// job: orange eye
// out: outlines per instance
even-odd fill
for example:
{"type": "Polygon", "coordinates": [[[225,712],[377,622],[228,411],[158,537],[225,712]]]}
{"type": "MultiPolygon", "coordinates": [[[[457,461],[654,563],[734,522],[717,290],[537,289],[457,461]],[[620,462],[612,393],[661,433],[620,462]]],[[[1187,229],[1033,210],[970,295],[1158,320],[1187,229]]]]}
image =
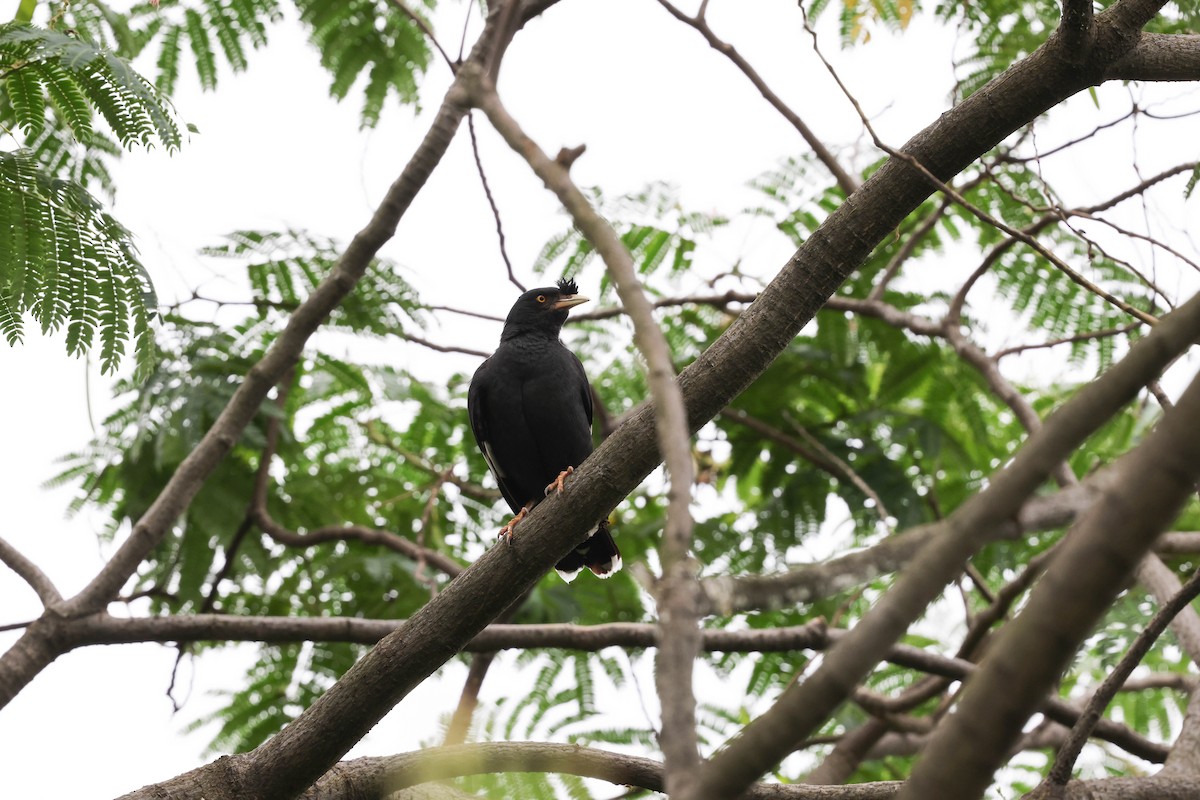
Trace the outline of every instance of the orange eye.
{"type": "Polygon", "coordinates": [[[537,302],[544,304],[546,301],[546,296],[544,295],[538,295],[536,299],[537,299],[537,302]]]}

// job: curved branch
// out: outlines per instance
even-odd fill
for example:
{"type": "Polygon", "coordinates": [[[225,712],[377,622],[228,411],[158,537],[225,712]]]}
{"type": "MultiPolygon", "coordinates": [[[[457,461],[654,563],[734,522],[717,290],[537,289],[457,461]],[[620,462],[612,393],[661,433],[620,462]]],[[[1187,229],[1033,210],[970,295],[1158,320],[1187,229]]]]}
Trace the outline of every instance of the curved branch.
{"type": "MultiPolygon", "coordinates": [[[[575,745],[532,742],[506,742],[458,745],[434,748],[387,757],[365,758],[340,763],[301,797],[305,800],[376,800],[400,789],[427,782],[469,775],[504,772],[551,772],[575,775],[661,792],[665,787],[663,765],[650,759],[575,745]]],[[[882,782],[833,787],[768,784],[753,785],[743,796],[749,800],[884,800],[895,795],[901,782],[882,782]]]]}
{"type": "Polygon", "coordinates": [[[32,588],[46,608],[50,608],[60,603],[63,598],[47,575],[40,568],[4,539],[0,537],[0,561],[6,565],[32,588]]]}
{"type": "Polygon", "coordinates": [[[431,550],[390,531],[355,524],[326,526],[303,533],[293,531],[280,524],[270,516],[265,506],[256,504],[251,512],[256,524],[274,540],[288,547],[305,548],[332,541],[348,541],[353,540],[384,547],[407,557],[415,562],[428,564],[451,577],[456,577],[465,568],[453,559],[435,550],[431,550]]]}

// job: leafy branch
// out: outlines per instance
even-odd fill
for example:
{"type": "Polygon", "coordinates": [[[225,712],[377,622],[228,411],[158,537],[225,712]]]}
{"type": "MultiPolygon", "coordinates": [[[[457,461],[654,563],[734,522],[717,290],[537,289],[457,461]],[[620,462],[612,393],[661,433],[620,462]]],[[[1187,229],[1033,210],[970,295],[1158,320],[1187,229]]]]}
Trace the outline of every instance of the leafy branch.
{"type": "MultiPolygon", "coordinates": [[[[84,354],[98,336],[102,370],[114,371],[132,334],[140,374],[145,374],[155,355],[151,323],[157,300],[148,274],[137,258],[130,233],[96,202],[79,181],[59,177],[48,166],[65,167],[66,133],[85,144],[95,138],[103,146],[105,138],[94,129],[97,111],[123,147],[163,145],[169,152],[179,149],[182,135],[166,100],[123,59],[73,36],[24,24],[10,23],[0,27],[0,70],[6,102],[3,107],[34,147],[0,155],[0,332],[11,346],[23,338],[23,316],[30,313],[45,333],[65,327],[67,353],[84,354]]],[[[91,174],[104,183],[106,175],[91,164],[91,174]]],[[[81,178],[88,177],[89,159],[85,159],[81,178]]]]}

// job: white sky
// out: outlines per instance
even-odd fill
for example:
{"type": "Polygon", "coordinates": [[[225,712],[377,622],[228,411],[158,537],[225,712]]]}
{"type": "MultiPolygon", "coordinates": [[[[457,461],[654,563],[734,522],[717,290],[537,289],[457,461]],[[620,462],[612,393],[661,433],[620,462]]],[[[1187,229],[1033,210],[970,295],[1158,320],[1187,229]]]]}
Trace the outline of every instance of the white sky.
{"type": "MultiPolygon", "coordinates": [[[[217,94],[199,94],[189,75],[175,103],[182,117],[201,130],[178,154],[134,152],[118,166],[116,216],[134,231],[161,298],[170,301],[202,284],[205,295],[237,297],[242,282],[230,263],[200,261],[194,251],[233,229],[299,227],[346,241],[363,225],[425,131],[449,78],[443,64],[432,63],[421,116],[390,105],[378,130],[359,134],[357,98],[337,106],[326,96],[329,80],[295,26],[273,28],[269,48],[253,55],[248,73],[224,77],[217,94]]],[[[566,0],[518,36],[506,59],[500,91],[509,109],[547,152],[586,142],[588,151],[572,170],[580,185],[601,185],[611,197],[659,179],[678,183],[691,207],[732,212],[750,202],[744,183],[786,155],[805,152],[801,140],[725,60],[649,0],[566,0]]],[[[206,732],[185,736],[183,726],[215,706],[206,691],[236,688],[251,648],[189,661],[180,676],[193,682],[190,703],[175,717],[165,693],[176,651],[169,647],[142,645],[81,649],[61,657],[0,713],[0,796],[21,798],[112,797],[205,763],[206,732]]],[[[8,387],[0,429],[8,453],[0,462],[5,538],[41,566],[68,597],[93,577],[108,550],[95,543],[95,517],[62,518],[71,490],[42,490],[57,457],[83,445],[90,436],[85,362],[67,358],[60,338],[44,339],[32,328],[20,348],[0,347],[0,371],[8,387]]],[[[385,249],[428,300],[504,314],[513,295],[498,255],[492,218],[480,189],[464,125],[453,146],[385,249]]],[[[879,33],[868,46],[842,53],[825,20],[822,44],[887,140],[899,144],[946,109],[953,36],[919,23],[902,38],[879,33]]],[[[710,21],[827,142],[853,142],[860,134],[857,120],[814,58],[792,1],[736,3],[713,2],[710,21]]],[[[528,266],[547,237],[566,226],[554,200],[479,118],[486,169],[503,214],[510,255],[528,286],[528,266]]],[[[424,685],[400,705],[353,754],[384,754],[411,749],[436,732],[436,717],[453,709],[466,669],[454,663],[447,680],[424,685]]],[[[1127,161],[1128,132],[1099,145],[1120,155],[1109,169],[1053,164],[1074,174],[1069,202],[1094,201],[1135,182],[1127,161]]],[[[1119,115],[1129,107],[1124,88],[1103,91],[1099,111],[1084,97],[1055,112],[1038,142],[1047,146],[1119,115]]],[[[722,245],[749,270],[770,276],[792,252],[782,237],[765,230],[722,245]]],[[[8,571],[0,568],[0,624],[33,618],[41,611],[33,594],[8,571]]],[[[491,347],[497,326],[453,318],[427,334],[439,342],[491,347]]],[[[395,344],[414,370],[430,376],[474,369],[474,360],[395,344]]],[[[1140,145],[1145,174],[1196,156],[1193,137],[1140,145]]],[[[437,19],[445,47],[455,50],[462,7],[455,5],[437,19]]],[[[111,406],[104,378],[92,372],[90,411],[99,420],[111,406]]],[[[1195,201],[1184,211],[1174,193],[1166,224],[1179,231],[1196,223],[1195,201]]],[[[1176,86],[1165,94],[1182,97],[1195,88],[1176,86]]],[[[652,685],[645,681],[646,703],[655,708],[652,685]]],[[[17,637],[0,633],[0,648],[17,637]]]]}

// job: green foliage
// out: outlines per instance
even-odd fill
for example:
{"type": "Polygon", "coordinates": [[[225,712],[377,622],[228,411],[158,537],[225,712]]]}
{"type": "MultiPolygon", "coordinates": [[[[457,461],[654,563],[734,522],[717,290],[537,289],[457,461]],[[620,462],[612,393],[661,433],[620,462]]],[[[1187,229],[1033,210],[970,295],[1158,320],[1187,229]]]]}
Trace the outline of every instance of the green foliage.
{"type": "Polygon", "coordinates": [[[77,184],[49,176],[26,150],[0,154],[0,230],[8,233],[0,249],[0,332],[11,346],[19,342],[23,334],[23,314],[30,313],[46,332],[66,328],[66,348],[71,355],[86,352],[98,336],[100,343],[100,364],[107,373],[115,369],[132,335],[141,372],[154,360],[151,321],[156,302],[148,276],[136,257],[129,233],[77,184]]]}
{"type": "Polygon", "coordinates": [[[32,138],[46,125],[46,106],[51,105],[76,138],[86,141],[93,134],[94,116],[97,111],[125,147],[137,144],[149,147],[157,141],[170,151],[180,147],[181,135],[172,112],[161,95],[120,57],[76,37],[27,25],[10,24],[0,27],[0,63],[9,103],[18,125],[32,138]]]}
{"type": "MultiPolygon", "coordinates": [[[[725,218],[719,215],[684,210],[679,201],[676,188],[664,183],[654,183],[637,192],[607,202],[597,188],[592,190],[591,202],[615,226],[640,275],[648,275],[666,266],[670,275],[678,276],[690,269],[697,243],[728,223],[725,218]]],[[[594,249],[578,230],[573,226],[545,243],[534,262],[533,269],[538,275],[556,271],[566,275],[576,274],[593,261],[594,249]]],[[[599,278],[602,299],[609,297],[614,288],[606,273],[599,278]]]]}
{"type": "MultiPolygon", "coordinates": [[[[871,37],[871,28],[877,24],[890,29],[905,30],[912,18],[915,4],[913,0],[866,0],[862,2],[855,0],[843,0],[839,15],[839,30],[843,46],[869,42],[871,37]]],[[[809,5],[809,16],[815,19],[824,11],[829,4],[828,0],[814,0],[809,5]]]]}
{"type": "Polygon", "coordinates": [[[0,230],[8,232],[0,252],[0,332],[11,346],[22,339],[24,314],[30,314],[46,332],[65,328],[67,353],[82,354],[99,339],[101,367],[107,372],[115,370],[132,336],[141,374],[154,358],[151,322],[156,303],[149,276],[138,260],[129,233],[87,191],[94,187],[111,194],[113,187],[106,160],[125,146],[162,144],[169,152],[178,148],[182,137],[167,102],[122,59],[75,36],[22,24],[0,25],[0,74],[5,82],[0,104],[0,123],[26,146],[0,156],[0,230]],[[95,128],[97,111],[112,134],[95,128]]]}
{"type": "MultiPolygon", "coordinates": [[[[296,0],[295,6],[332,80],[330,92],[341,101],[357,89],[362,95],[362,126],[371,128],[378,123],[388,98],[394,97],[404,104],[416,104],[418,83],[430,60],[429,45],[418,25],[386,0],[296,0]]],[[[196,77],[204,90],[215,90],[223,67],[237,73],[247,68],[251,52],[267,44],[270,28],[285,18],[284,6],[276,0],[164,0],[157,8],[146,2],[134,7],[127,21],[111,20],[104,33],[123,44],[131,56],[156,47],[157,85],[166,94],[174,93],[186,62],[194,65],[196,77]]]]}
{"type": "Polygon", "coordinates": [[[416,103],[417,97],[417,81],[428,65],[431,52],[424,34],[415,23],[384,0],[296,0],[302,20],[310,27],[312,42],[320,49],[322,65],[334,76],[330,94],[343,100],[360,79],[365,78],[362,123],[365,128],[378,124],[386,99],[393,93],[404,104],[416,103]]]}

